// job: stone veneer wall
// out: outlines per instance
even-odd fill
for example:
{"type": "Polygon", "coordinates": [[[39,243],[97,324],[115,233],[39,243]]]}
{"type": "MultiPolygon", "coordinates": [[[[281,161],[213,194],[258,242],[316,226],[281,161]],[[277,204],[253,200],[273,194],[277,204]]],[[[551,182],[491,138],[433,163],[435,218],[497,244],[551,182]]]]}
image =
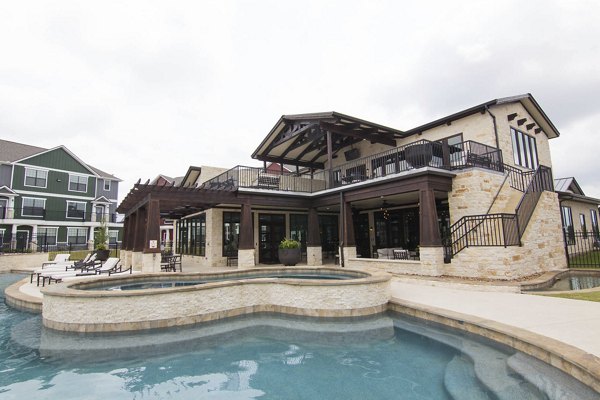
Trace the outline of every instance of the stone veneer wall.
{"type": "Polygon", "coordinates": [[[0,258],[0,272],[8,272],[12,270],[26,269],[37,268],[41,268],[41,264],[48,261],[48,253],[35,253],[33,254],[3,254],[0,258]]]}
{"type": "Polygon", "coordinates": [[[451,264],[443,264],[443,275],[497,279],[516,279],[547,271],[566,268],[566,261],[557,194],[550,192],[544,192],[539,201],[522,239],[522,246],[496,247],[470,247],[464,249],[452,259],[451,264]]]}
{"type": "MultiPolygon", "coordinates": [[[[70,289],[73,284],[57,284],[43,289],[43,323],[47,327],[59,330],[84,332],[137,330],[189,324],[259,311],[270,311],[310,316],[343,317],[373,314],[384,311],[390,298],[390,277],[386,274],[357,279],[338,281],[300,281],[296,279],[276,279],[246,280],[208,283],[203,285],[178,288],[149,290],[132,293],[109,291],[89,291],[70,289]]],[[[144,275],[138,275],[135,279],[143,279],[144,275]]]]}
{"type": "MultiPolygon", "coordinates": [[[[470,215],[479,215],[486,214],[505,180],[505,174],[477,168],[472,168],[457,174],[452,183],[452,190],[448,195],[448,199],[451,225],[458,221],[462,217],[470,215]]],[[[510,212],[514,213],[515,209],[510,212]]]]}

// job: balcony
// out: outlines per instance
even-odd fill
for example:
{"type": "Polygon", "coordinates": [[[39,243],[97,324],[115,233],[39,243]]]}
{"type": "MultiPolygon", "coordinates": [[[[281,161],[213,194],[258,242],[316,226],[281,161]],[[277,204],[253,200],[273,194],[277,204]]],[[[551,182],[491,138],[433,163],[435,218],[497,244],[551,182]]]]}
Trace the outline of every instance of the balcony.
{"type": "Polygon", "coordinates": [[[38,207],[28,207],[18,208],[0,207],[0,220],[25,219],[35,221],[35,220],[54,221],[100,222],[117,223],[117,213],[92,213],[80,210],[51,210],[38,207]]]}
{"type": "Polygon", "coordinates": [[[496,171],[504,172],[501,150],[473,141],[467,141],[451,145],[423,140],[422,140],[339,165],[335,166],[331,169],[317,171],[303,170],[298,173],[283,172],[279,173],[267,172],[262,168],[242,166],[237,166],[204,183],[202,188],[216,190],[236,190],[240,188],[247,188],[276,191],[314,193],[351,184],[373,180],[395,175],[408,171],[429,167],[448,170],[454,170],[472,167],[478,167],[496,171]]]}

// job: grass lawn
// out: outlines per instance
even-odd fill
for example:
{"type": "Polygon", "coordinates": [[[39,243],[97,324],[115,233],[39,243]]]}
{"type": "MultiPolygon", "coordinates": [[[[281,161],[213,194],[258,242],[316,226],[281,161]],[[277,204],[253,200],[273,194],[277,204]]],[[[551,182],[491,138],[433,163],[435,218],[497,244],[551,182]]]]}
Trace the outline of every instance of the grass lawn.
{"type": "Polygon", "coordinates": [[[548,294],[544,296],[549,296],[556,297],[572,299],[581,300],[600,302],[600,290],[597,291],[580,293],[553,294],[552,295],[548,294]]]}

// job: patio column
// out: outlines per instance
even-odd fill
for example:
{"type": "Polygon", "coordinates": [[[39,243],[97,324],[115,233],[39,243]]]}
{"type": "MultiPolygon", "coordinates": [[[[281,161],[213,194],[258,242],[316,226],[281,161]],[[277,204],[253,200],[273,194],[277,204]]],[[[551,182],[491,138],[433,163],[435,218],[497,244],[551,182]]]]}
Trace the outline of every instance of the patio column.
{"type": "Polygon", "coordinates": [[[132,231],[131,228],[131,224],[132,218],[130,214],[124,218],[122,237],[121,248],[119,254],[120,259],[121,257],[121,262],[126,268],[131,266],[131,246],[130,244],[132,241],[129,235],[132,231]]]}
{"type": "Polygon", "coordinates": [[[160,272],[161,251],[159,246],[160,240],[160,204],[159,200],[150,200],[145,210],[145,230],[143,234],[144,240],[143,244],[142,265],[142,272],[160,272]]]}
{"type": "Polygon", "coordinates": [[[420,189],[419,196],[420,226],[420,258],[422,269],[426,274],[435,276],[443,274],[444,258],[443,250],[439,228],[434,192],[431,188],[420,189]]]}
{"type": "Polygon", "coordinates": [[[254,236],[252,220],[252,212],[250,203],[244,203],[241,208],[239,241],[238,246],[238,268],[247,268],[255,266],[255,257],[254,236]]]}
{"type": "Polygon", "coordinates": [[[138,209],[133,213],[134,217],[134,221],[133,227],[134,231],[132,247],[132,257],[131,264],[134,270],[141,271],[142,267],[142,252],[144,247],[145,229],[146,210],[143,207],[138,209]]]}
{"type": "Polygon", "coordinates": [[[322,250],[319,226],[318,215],[316,208],[310,208],[308,215],[307,249],[307,265],[312,266],[317,266],[322,265],[322,250]]]}

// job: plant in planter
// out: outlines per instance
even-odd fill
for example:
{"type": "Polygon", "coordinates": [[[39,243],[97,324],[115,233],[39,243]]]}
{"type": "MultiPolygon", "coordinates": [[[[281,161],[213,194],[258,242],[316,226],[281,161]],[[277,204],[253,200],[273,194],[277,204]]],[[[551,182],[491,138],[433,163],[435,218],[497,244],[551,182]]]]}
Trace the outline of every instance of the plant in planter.
{"type": "Polygon", "coordinates": [[[103,220],[99,228],[95,233],[94,239],[95,241],[95,250],[97,254],[96,259],[102,261],[108,260],[110,254],[110,250],[107,245],[108,240],[109,240],[107,227],[105,222],[103,220]]]}
{"type": "Polygon", "coordinates": [[[290,239],[284,239],[280,242],[278,251],[279,261],[286,266],[293,266],[300,262],[301,258],[301,249],[300,242],[290,239]]]}

